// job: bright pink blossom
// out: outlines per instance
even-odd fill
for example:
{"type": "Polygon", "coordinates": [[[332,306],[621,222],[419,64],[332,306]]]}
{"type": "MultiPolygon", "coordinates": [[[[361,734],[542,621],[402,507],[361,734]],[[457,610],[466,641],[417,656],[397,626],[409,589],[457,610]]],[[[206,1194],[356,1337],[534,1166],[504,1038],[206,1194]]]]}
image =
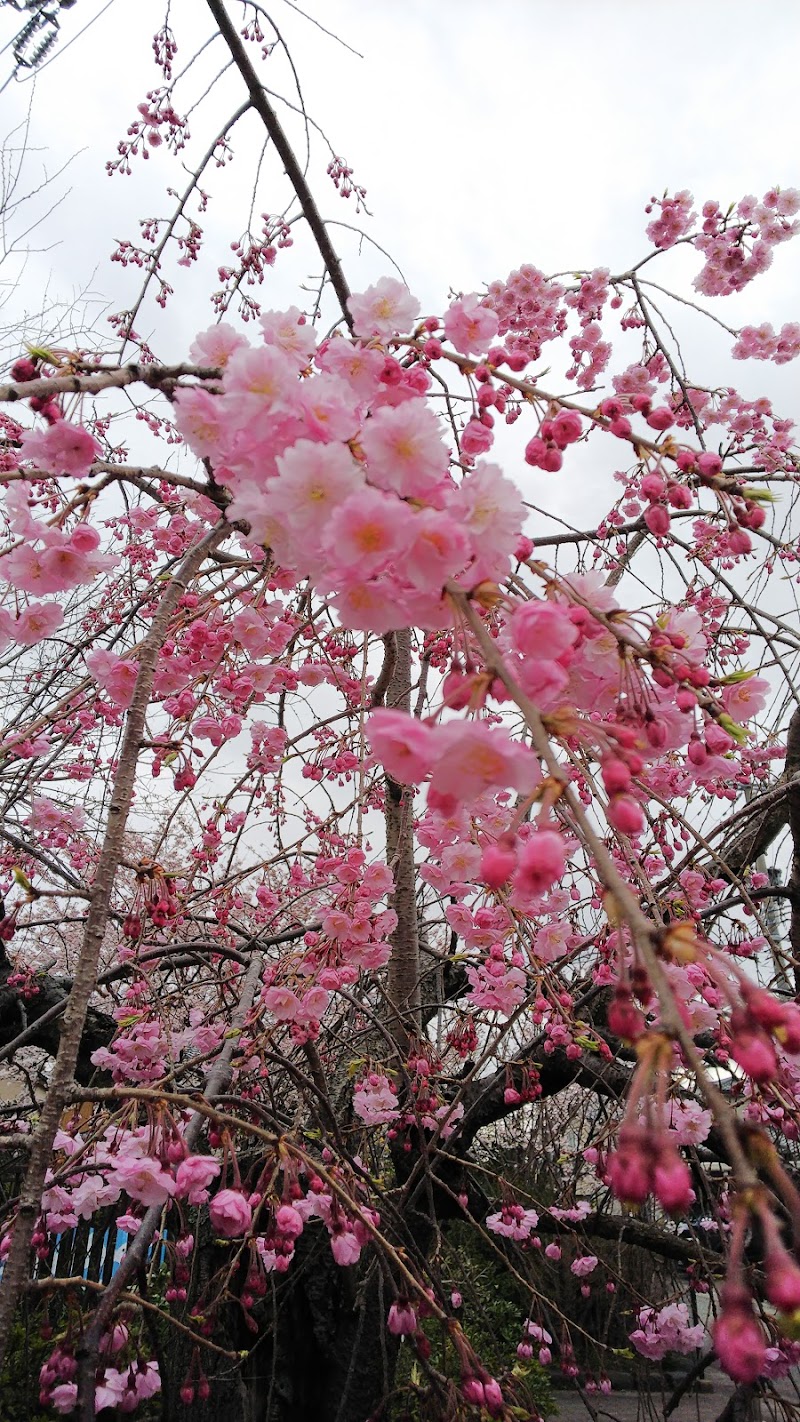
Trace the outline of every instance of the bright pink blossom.
{"type": "Polygon", "coordinates": [[[210,1156],[190,1155],[181,1162],[176,1173],[175,1184],[175,1195],[180,1198],[186,1196],[191,1204],[204,1204],[208,1198],[208,1186],[218,1175],[221,1167],[219,1161],[210,1156]]]}
{"type": "Polygon", "coordinates": [[[239,1190],[227,1188],[221,1190],[213,1197],[209,1206],[209,1214],[212,1226],[217,1233],[227,1238],[237,1237],[244,1234],[250,1229],[252,1222],[252,1208],[246,1196],[239,1190]]]}
{"type": "Polygon", "coordinates": [[[367,732],[375,754],[392,777],[400,783],[409,784],[419,784],[429,772],[436,754],[435,734],[431,727],[404,713],[386,708],[378,708],[372,712],[367,723],[367,732]]]}

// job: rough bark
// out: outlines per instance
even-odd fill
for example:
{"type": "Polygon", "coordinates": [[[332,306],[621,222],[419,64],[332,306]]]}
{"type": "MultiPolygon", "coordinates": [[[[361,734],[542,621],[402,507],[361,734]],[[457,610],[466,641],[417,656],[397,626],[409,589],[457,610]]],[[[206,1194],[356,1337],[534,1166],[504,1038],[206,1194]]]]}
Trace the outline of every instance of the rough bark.
{"type": "MultiPolygon", "coordinates": [[[[413,788],[402,785],[386,775],[385,815],[387,861],[393,873],[394,887],[390,902],[399,920],[391,937],[392,955],[388,968],[387,985],[390,1008],[390,1028],[401,1056],[407,1055],[409,1044],[420,1031],[421,994],[420,987],[420,955],[416,897],[416,869],[414,860],[413,809],[413,788]]],[[[387,706],[409,712],[411,696],[411,635],[408,628],[395,633],[395,660],[386,693],[387,706]]]]}
{"type": "MultiPolygon", "coordinates": [[[[4,953],[0,963],[0,1061],[11,1052],[5,1050],[14,1042],[15,1050],[26,1046],[38,1047],[54,1058],[57,1054],[61,1037],[63,1014],[69,998],[72,980],[44,973],[36,979],[39,991],[35,997],[23,999],[15,987],[8,985],[8,978],[14,973],[14,965],[4,953]]],[[[74,1074],[78,1083],[87,1084],[94,1072],[91,1062],[92,1053],[98,1048],[109,1044],[116,1030],[116,1023],[112,1017],[94,1007],[89,1007],[79,1045],[74,1074]]]]}

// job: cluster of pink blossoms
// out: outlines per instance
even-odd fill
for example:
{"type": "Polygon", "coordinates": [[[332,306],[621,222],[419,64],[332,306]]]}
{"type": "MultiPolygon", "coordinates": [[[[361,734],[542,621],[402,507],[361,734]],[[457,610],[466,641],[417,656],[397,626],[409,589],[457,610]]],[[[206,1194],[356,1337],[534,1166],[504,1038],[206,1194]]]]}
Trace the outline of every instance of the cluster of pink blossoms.
{"type": "Polygon", "coordinates": [[[662,1360],[668,1352],[687,1353],[702,1346],[705,1335],[704,1324],[690,1325],[686,1304],[667,1304],[659,1310],[649,1307],[641,1309],[637,1316],[638,1328],[630,1334],[630,1340],[638,1352],[653,1361],[662,1360]]]}
{"type": "MultiPolygon", "coordinates": [[[[128,1414],[161,1390],[161,1381],[158,1362],[137,1359],[126,1366],[118,1367],[107,1365],[102,1368],[95,1386],[94,1405],[97,1411],[112,1408],[116,1414],[128,1414]]],[[[51,1407],[60,1415],[72,1415],[77,1404],[77,1363],[73,1355],[62,1348],[57,1348],[41,1368],[39,1379],[39,1400],[42,1406],[51,1407]]],[[[104,1353],[120,1351],[127,1341],[127,1330],[121,1325],[113,1330],[113,1335],[125,1334],[124,1339],[113,1338],[106,1342],[104,1353]]]]}
{"type": "Polygon", "coordinates": [[[773,189],[768,191],[760,202],[754,197],[745,197],[738,203],[734,217],[723,212],[715,201],[705,202],[702,211],[702,231],[692,240],[705,259],[705,265],[693,285],[705,296],[727,295],[741,290],[756,277],[768,269],[772,262],[774,245],[783,243],[795,234],[799,225],[793,219],[800,209],[800,189],[773,189]]]}
{"type": "Polygon", "coordinates": [[[652,198],[646,210],[649,214],[657,206],[658,214],[647,228],[647,235],[656,247],[665,249],[686,238],[704,255],[705,265],[693,285],[706,296],[726,295],[740,290],[769,267],[772,261],[772,247],[793,237],[798,225],[792,220],[800,210],[800,190],[772,188],[759,200],[751,195],[741,199],[734,210],[723,211],[714,200],[703,203],[701,232],[690,236],[697,218],[691,193],[686,190],[658,199],[652,198]]]}
{"type": "MultiPolygon", "coordinates": [[[[342,626],[380,632],[410,624],[438,628],[449,620],[441,589],[451,577],[468,587],[504,576],[524,518],[521,496],[495,465],[480,463],[456,484],[449,471],[451,456],[439,422],[426,400],[430,379],[422,365],[407,368],[370,341],[387,338],[415,317],[419,306],[399,283],[385,279],[350,303],[359,345],[339,336],[316,348],[315,334],[296,310],[262,315],[264,346],[255,349],[229,328],[218,327],[198,341],[197,354],[212,355],[224,366],[222,395],[216,397],[201,389],[177,393],[177,425],[197,455],[213,459],[217,481],[231,489],[229,519],[247,521],[252,541],[270,546],[281,564],[300,576],[312,570],[317,588],[330,593],[342,626]]],[[[445,322],[462,344],[486,331],[488,319],[461,301],[445,322]]]]}
{"type": "Polygon", "coordinates": [[[746,326],[741,329],[732,353],[735,359],[749,359],[768,360],[780,365],[793,360],[800,354],[800,322],[784,323],[777,334],[770,323],[764,323],[758,327],[746,326]]]}

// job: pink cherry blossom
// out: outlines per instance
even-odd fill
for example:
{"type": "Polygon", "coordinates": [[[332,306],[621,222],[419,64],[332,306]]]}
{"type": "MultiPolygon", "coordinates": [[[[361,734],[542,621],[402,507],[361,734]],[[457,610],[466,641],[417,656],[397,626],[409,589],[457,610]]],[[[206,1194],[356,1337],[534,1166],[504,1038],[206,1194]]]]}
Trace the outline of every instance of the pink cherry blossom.
{"type": "Polygon", "coordinates": [[[209,1215],[212,1226],[217,1233],[227,1238],[236,1237],[247,1233],[252,1223],[252,1207],[242,1192],[234,1189],[224,1188],[213,1197],[209,1206],[209,1215]]]}
{"type": "Polygon", "coordinates": [[[340,582],[347,579],[346,569],[357,568],[359,577],[368,577],[384,569],[389,563],[402,558],[413,536],[415,519],[409,507],[377,489],[366,488],[345,501],[331,516],[323,537],[323,547],[333,570],[326,576],[340,582]]]}
{"type": "Polygon", "coordinates": [[[400,783],[419,784],[429,772],[436,754],[435,732],[424,723],[403,713],[385,708],[378,708],[371,713],[367,725],[367,731],[374,752],[391,776],[400,783]]]}
{"type": "Polygon", "coordinates": [[[107,650],[99,648],[87,655],[86,662],[88,669],[98,683],[119,706],[126,707],[130,706],[138,675],[138,663],[130,659],[123,658],[107,650]]]}
{"type": "Polygon", "coordinates": [[[298,308],[294,306],[284,311],[263,311],[259,318],[265,344],[276,347],[291,365],[295,365],[299,371],[310,365],[316,350],[316,339],[314,327],[308,323],[298,308]]]}
{"type": "Polygon", "coordinates": [[[487,349],[497,333],[499,322],[496,313],[475,294],[470,294],[455,300],[449,307],[444,319],[444,335],[450,340],[457,350],[464,354],[487,349]]]}
{"type": "Polygon", "coordinates": [[[148,1207],[154,1204],[162,1204],[174,1193],[175,1185],[170,1175],[166,1172],[158,1161],[145,1156],[116,1156],[113,1170],[109,1179],[113,1181],[133,1199],[138,1201],[148,1207]]]}
{"type": "Polygon", "coordinates": [[[54,635],[63,622],[64,610],[59,604],[52,602],[30,603],[10,627],[10,634],[20,645],[31,646],[54,635]]]}
{"type": "Polygon", "coordinates": [[[383,489],[391,490],[406,497],[425,498],[440,485],[448,465],[448,453],[441,434],[438,420],[432,410],[421,400],[408,400],[398,406],[379,408],[364,427],[360,440],[367,462],[367,471],[370,482],[383,489]]]}
{"type": "Polygon", "coordinates": [[[437,729],[435,743],[435,761],[431,781],[432,786],[440,793],[468,803],[476,798],[488,787],[510,787],[522,794],[530,793],[541,777],[538,763],[531,750],[511,738],[508,733],[483,721],[451,722],[437,729]]]}
{"type": "Polygon", "coordinates": [[[358,336],[368,338],[374,336],[387,338],[398,332],[410,330],[420,310],[419,303],[403,284],[392,278],[383,277],[376,284],[369,287],[362,293],[349,296],[348,306],[353,320],[354,333],[358,336]]]}
{"type": "Polygon", "coordinates": [[[204,1204],[208,1198],[208,1185],[219,1175],[220,1163],[211,1156],[189,1155],[179,1164],[175,1179],[175,1193],[178,1198],[186,1196],[191,1204],[204,1204]]]}
{"type": "Polygon", "coordinates": [[[21,451],[24,458],[33,460],[40,468],[55,474],[63,474],[82,479],[88,472],[92,464],[101,455],[101,446],[85,428],[61,419],[43,431],[26,431],[21,438],[21,451]]]}

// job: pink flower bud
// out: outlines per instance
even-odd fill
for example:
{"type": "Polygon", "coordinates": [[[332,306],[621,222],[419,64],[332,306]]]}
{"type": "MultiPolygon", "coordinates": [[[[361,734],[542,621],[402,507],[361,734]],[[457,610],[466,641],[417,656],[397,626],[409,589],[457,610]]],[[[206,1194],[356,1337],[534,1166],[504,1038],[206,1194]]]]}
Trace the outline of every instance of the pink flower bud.
{"type": "Polygon", "coordinates": [[[644,817],[640,806],[630,797],[626,795],[619,795],[611,798],[606,813],[609,824],[616,830],[630,836],[635,836],[641,833],[644,827],[644,817]]]}
{"type": "Polygon", "coordinates": [[[499,888],[508,881],[515,867],[516,861],[515,850],[498,844],[487,846],[482,855],[480,865],[481,877],[488,887],[494,889],[499,888]]]}
{"type": "Polygon", "coordinates": [[[649,1194],[652,1186],[652,1155],[642,1133],[635,1128],[625,1128],[620,1131],[618,1149],[609,1156],[607,1164],[607,1173],[611,1189],[622,1204],[636,1205],[643,1203],[649,1194]]]}
{"type": "Polygon", "coordinates": [[[497,1417],[502,1416],[504,1405],[502,1392],[498,1383],[495,1378],[489,1377],[484,1381],[483,1387],[485,1403],[490,1416],[497,1417]]]}
{"type": "Polygon", "coordinates": [[[753,1384],[760,1375],[764,1364],[766,1352],[766,1340],[753,1312],[749,1297],[744,1289],[735,1286],[723,1290],[721,1300],[722,1307],[713,1329],[713,1341],[721,1365],[734,1381],[746,1384],[753,1384]]]}
{"type": "Polygon", "coordinates": [[[660,406],[652,410],[646,417],[646,423],[652,428],[660,432],[669,429],[674,423],[674,413],[666,406],[660,406]]]}
{"type": "Polygon", "coordinates": [[[624,988],[618,986],[608,1010],[607,1018],[609,1030],[615,1035],[629,1041],[635,1041],[645,1032],[645,1023],[643,1015],[634,1003],[631,993],[624,988]]]}
{"type": "Polygon", "coordinates": [[[418,1322],[415,1310],[407,1300],[399,1299],[390,1306],[387,1322],[388,1331],[395,1335],[413,1335],[416,1331],[418,1322]]]}
{"type": "Polygon", "coordinates": [[[691,1183],[691,1177],[687,1164],[673,1148],[664,1145],[658,1156],[654,1172],[654,1193],[665,1210],[670,1214],[674,1214],[686,1211],[694,1198],[691,1183]]]}
{"type": "Polygon", "coordinates": [[[666,536],[669,532],[670,526],[670,517],[668,509],[664,506],[659,504],[652,504],[645,510],[644,520],[651,533],[658,537],[666,536]]]}
{"type": "Polygon", "coordinates": [[[485,1396],[483,1384],[476,1376],[469,1376],[462,1380],[461,1390],[465,1400],[479,1406],[485,1405],[485,1396]]]}
{"type": "Polygon", "coordinates": [[[765,1262],[766,1282],[765,1290],[769,1302],[786,1314],[794,1314],[800,1307],[800,1268],[783,1247],[779,1247],[767,1253],[765,1262]]]}
{"type": "Polygon", "coordinates": [[[620,757],[610,757],[603,761],[601,767],[601,775],[604,786],[609,795],[624,794],[630,788],[632,776],[628,765],[620,757]]]}

